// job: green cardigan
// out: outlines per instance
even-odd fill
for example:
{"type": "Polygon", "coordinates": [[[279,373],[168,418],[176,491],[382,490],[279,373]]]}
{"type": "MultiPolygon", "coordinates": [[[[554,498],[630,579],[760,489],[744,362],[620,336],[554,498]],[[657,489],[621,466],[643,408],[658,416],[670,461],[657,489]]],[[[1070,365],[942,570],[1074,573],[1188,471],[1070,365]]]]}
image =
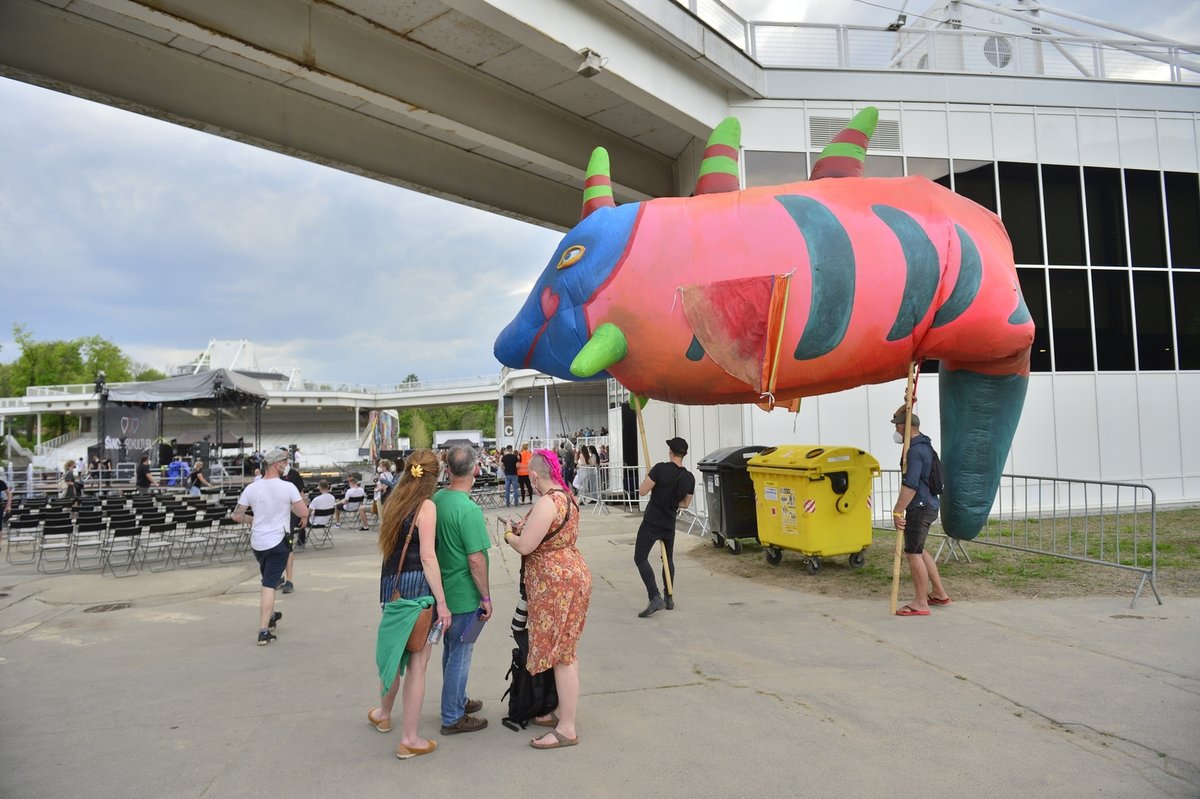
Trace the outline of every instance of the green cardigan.
{"type": "Polygon", "coordinates": [[[436,604],[433,596],[425,596],[414,600],[408,599],[398,599],[388,602],[384,607],[377,635],[376,658],[380,679],[383,685],[381,695],[389,692],[397,675],[403,676],[411,653],[407,652],[406,645],[421,611],[436,604]]]}

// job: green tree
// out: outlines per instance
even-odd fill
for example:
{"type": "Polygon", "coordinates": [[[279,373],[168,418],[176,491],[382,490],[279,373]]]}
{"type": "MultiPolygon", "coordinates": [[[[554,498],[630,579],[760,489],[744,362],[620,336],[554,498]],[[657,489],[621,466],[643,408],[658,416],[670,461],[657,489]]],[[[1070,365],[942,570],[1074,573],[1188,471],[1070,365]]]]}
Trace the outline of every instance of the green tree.
{"type": "Polygon", "coordinates": [[[430,429],[420,410],[416,410],[412,415],[410,424],[408,428],[408,435],[410,439],[410,443],[413,449],[426,449],[432,446],[432,434],[430,429]]]}
{"type": "Polygon", "coordinates": [[[129,382],[133,377],[133,364],[118,346],[97,335],[92,335],[70,343],[77,343],[83,362],[79,382],[89,382],[95,379],[99,372],[104,371],[107,382],[129,382]]]}
{"type": "Polygon", "coordinates": [[[135,363],[132,365],[133,379],[137,381],[153,381],[166,379],[168,375],[159,370],[142,363],[135,363]]]}
{"type": "Polygon", "coordinates": [[[410,373],[403,379],[402,384],[413,383],[419,383],[420,379],[416,373],[410,373]]]}

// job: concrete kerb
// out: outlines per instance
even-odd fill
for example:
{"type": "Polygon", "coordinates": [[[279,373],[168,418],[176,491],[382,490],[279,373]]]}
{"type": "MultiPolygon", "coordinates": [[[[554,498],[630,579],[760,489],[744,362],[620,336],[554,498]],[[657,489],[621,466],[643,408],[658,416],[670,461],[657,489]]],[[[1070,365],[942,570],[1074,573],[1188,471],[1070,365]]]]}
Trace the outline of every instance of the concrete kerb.
{"type": "Polygon", "coordinates": [[[442,744],[435,755],[401,763],[391,756],[398,734],[380,736],[361,719],[375,697],[373,655],[379,561],[372,534],[341,530],[332,549],[298,555],[295,594],[280,597],[280,640],[266,648],[253,646],[258,573],[251,562],[114,579],[91,574],[48,577],[4,564],[0,578],[0,688],[6,698],[0,729],[0,796],[73,796],[90,789],[122,796],[250,796],[282,791],[298,795],[393,790],[402,779],[405,794],[443,794],[469,785],[495,796],[524,796],[548,774],[581,797],[650,792],[662,796],[788,795],[821,791],[873,797],[903,786],[937,785],[940,793],[977,796],[1054,795],[1195,796],[1200,789],[1200,601],[1185,598],[1133,614],[1119,598],[956,603],[920,620],[889,617],[884,602],[833,599],[712,573],[682,551],[707,542],[679,537],[678,609],[638,620],[646,596],[631,561],[637,515],[585,516],[581,547],[594,574],[594,595],[581,647],[580,746],[560,752],[536,753],[526,745],[533,733],[515,734],[498,725],[511,642],[507,634],[519,564],[509,549],[491,550],[491,574],[497,617],[476,647],[470,686],[492,724],[486,732],[444,738],[436,733],[440,670],[431,663],[420,728],[442,744]],[[83,614],[87,606],[131,600],[127,610],[83,614]]]}

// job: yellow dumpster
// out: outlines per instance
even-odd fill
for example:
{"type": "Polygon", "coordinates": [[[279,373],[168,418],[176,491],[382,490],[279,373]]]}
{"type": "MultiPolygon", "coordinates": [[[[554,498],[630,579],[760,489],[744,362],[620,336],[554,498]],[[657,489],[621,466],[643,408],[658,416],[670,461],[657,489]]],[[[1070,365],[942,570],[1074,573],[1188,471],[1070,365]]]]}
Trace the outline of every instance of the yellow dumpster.
{"type": "Polygon", "coordinates": [[[881,473],[879,463],[873,456],[857,448],[808,445],[784,445],[764,450],[746,463],[755,488],[758,535],[768,562],[774,565],[781,561],[783,548],[804,555],[808,572],[813,575],[820,570],[820,558],[848,555],[851,567],[860,568],[865,561],[864,551],[872,542],[872,495],[874,478],[881,473]]]}

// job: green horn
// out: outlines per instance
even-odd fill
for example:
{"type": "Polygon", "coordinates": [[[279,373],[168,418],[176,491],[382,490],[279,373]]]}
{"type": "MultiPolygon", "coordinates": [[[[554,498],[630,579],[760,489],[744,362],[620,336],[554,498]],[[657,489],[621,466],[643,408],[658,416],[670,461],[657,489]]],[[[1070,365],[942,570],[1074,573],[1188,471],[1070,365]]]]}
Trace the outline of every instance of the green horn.
{"type": "Polygon", "coordinates": [[[615,324],[605,323],[599,326],[590,339],[575,357],[570,366],[571,373],[582,378],[591,377],[623,359],[628,351],[627,341],[623,332],[615,324]]]}

